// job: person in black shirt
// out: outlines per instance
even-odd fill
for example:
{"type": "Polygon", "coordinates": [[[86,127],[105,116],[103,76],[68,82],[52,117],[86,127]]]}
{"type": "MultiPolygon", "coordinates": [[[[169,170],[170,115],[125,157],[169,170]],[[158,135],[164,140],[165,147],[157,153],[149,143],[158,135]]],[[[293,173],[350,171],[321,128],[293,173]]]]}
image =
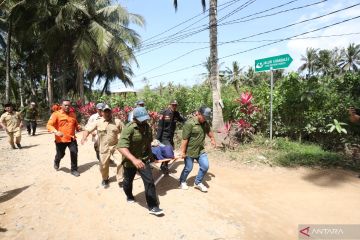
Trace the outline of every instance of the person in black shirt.
{"type": "MultiPolygon", "coordinates": [[[[177,108],[178,104],[176,100],[172,100],[174,101],[171,101],[169,107],[161,112],[161,115],[158,126],[156,139],[160,141],[162,144],[167,145],[171,145],[174,149],[174,140],[173,140],[175,133],[177,121],[183,123],[187,120],[177,111],[177,108]]],[[[162,163],[161,168],[164,172],[168,172],[168,168],[167,163],[162,163]]]]}

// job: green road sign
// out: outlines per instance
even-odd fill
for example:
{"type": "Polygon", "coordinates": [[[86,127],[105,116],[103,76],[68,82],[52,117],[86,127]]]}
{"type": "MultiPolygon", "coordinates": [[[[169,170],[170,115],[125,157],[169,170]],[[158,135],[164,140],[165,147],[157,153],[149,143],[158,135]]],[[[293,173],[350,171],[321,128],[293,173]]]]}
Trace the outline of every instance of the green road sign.
{"type": "Polygon", "coordinates": [[[288,53],[283,55],[275,56],[267,58],[255,60],[255,71],[257,72],[271,70],[271,67],[274,71],[276,69],[287,68],[293,60],[288,53]]]}

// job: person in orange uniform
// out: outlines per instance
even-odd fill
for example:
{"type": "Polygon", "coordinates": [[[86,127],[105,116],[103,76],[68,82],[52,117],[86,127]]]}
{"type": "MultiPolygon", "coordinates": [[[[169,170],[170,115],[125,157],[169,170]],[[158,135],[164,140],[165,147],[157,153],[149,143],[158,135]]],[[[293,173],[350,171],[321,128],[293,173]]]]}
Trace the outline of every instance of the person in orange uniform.
{"type": "Polygon", "coordinates": [[[55,170],[59,170],[60,160],[64,157],[65,153],[66,147],[68,147],[70,151],[71,165],[71,174],[77,177],[80,176],[77,167],[78,147],[75,134],[75,131],[80,131],[81,128],[77,121],[75,112],[70,111],[71,104],[69,100],[63,100],[61,107],[61,109],[53,113],[52,114],[47,124],[48,131],[55,134],[56,154],[54,162],[54,166],[55,170]]]}

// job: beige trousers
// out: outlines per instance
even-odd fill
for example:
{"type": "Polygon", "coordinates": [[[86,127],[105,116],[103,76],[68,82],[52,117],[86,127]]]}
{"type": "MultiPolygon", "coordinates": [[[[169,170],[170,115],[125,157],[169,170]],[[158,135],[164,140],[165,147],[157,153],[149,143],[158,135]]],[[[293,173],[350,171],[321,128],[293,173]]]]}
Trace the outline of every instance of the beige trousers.
{"type": "Polygon", "coordinates": [[[106,153],[100,153],[100,170],[102,177],[103,180],[105,180],[109,178],[109,167],[110,159],[114,160],[115,164],[117,165],[116,170],[116,178],[117,182],[120,182],[123,178],[123,167],[121,163],[122,163],[122,156],[120,152],[116,149],[114,149],[106,153]]]}
{"type": "Polygon", "coordinates": [[[12,147],[15,147],[14,143],[14,139],[16,144],[20,144],[21,138],[21,130],[18,130],[14,132],[7,132],[9,138],[9,142],[12,147]]]}

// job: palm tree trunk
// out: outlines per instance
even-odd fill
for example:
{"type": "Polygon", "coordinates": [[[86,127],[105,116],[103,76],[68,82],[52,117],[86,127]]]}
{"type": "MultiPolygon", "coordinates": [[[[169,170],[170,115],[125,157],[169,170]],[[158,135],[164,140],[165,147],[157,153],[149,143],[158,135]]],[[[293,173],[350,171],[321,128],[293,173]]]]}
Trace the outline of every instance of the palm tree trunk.
{"type": "Polygon", "coordinates": [[[53,80],[51,74],[51,65],[50,60],[47,64],[47,83],[48,99],[49,106],[50,108],[53,104],[54,99],[52,98],[54,98],[53,95],[54,97],[53,90],[53,80]]]}
{"type": "Polygon", "coordinates": [[[238,95],[239,93],[239,85],[237,79],[235,82],[235,89],[237,93],[238,95]]]}
{"type": "Polygon", "coordinates": [[[105,78],[107,79],[105,80],[103,88],[101,92],[101,96],[102,96],[108,87],[110,81],[109,78],[105,78]]]}
{"type": "Polygon", "coordinates": [[[10,98],[10,60],[11,42],[12,25],[12,21],[10,17],[9,21],[8,32],[7,40],[6,59],[6,73],[5,92],[5,101],[6,103],[9,102],[10,98]]]}
{"type": "Polygon", "coordinates": [[[79,93],[81,103],[83,104],[85,99],[84,98],[84,71],[82,65],[78,63],[77,80],[77,85],[79,93]]]}
{"type": "Polygon", "coordinates": [[[23,91],[22,82],[23,82],[22,78],[22,74],[20,74],[19,83],[19,87],[20,103],[20,107],[23,108],[24,106],[23,95],[23,91]]]}
{"type": "Polygon", "coordinates": [[[36,93],[37,91],[36,87],[34,83],[34,80],[32,75],[31,73],[30,79],[30,83],[29,81],[30,85],[31,95],[32,98],[36,97],[36,93]]]}
{"type": "Polygon", "coordinates": [[[210,61],[211,65],[210,72],[210,80],[212,88],[213,104],[213,118],[212,125],[214,130],[216,131],[224,125],[223,117],[222,108],[220,104],[221,98],[221,88],[218,73],[218,63],[217,40],[217,0],[210,0],[210,10],[209,14],[210,28],[210,61]]]}

